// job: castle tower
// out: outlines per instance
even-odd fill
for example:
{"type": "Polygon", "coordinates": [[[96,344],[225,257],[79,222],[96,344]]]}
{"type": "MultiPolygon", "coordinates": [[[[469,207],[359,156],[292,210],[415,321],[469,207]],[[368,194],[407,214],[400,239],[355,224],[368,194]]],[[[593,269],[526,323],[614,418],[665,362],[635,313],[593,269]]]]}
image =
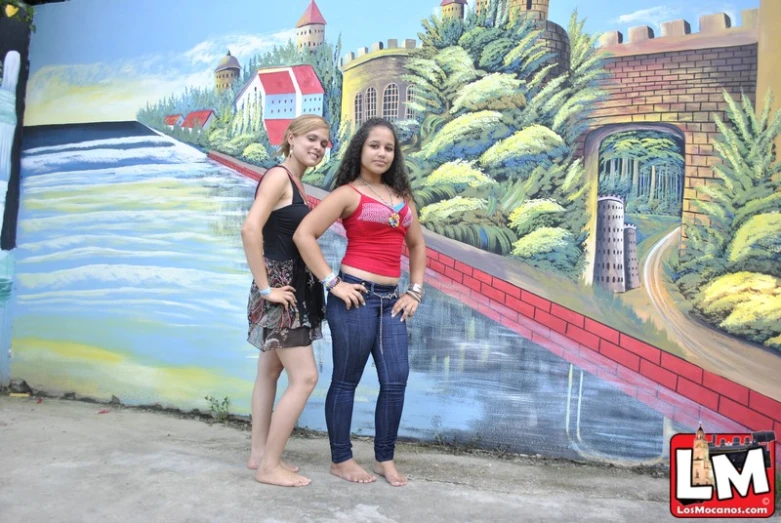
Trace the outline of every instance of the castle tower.
{"type": "MultiPolygon", "coordinates": [[[[520,14],[539,20],[547,20],[549,8],[549,0],[510,0],[510,8],[511,14],[515,15],[520,14]]],[[[488,8],[490,0],[477,0],[476,7],[477,14],[479,14],[488,8]]]]}
{"type": "Polygon", "coordinates": [[[342,60],[343,83],[342,92],[342,122],[351,122],[354,130],[368,119],[374,117],[382,117],[392,121],[413,119],[417,116],[409,102],[415,99],[415,86],[404,79],[407,72],[406,65],[409,57],[416,49],[417,41],[413,39],[400,40],[390,39],[385,42],[375,42],[371,46],[358,49],[357,53],[353,52],[347,53],[342,60]]]}
{"type": "Polygon", "coordinates": [[[315,49],[324,43],[326,22],[317,5],[314,0],[310,0],[310,3],[296,25],[296,39],[298,49],[315,49]]]}
{"type": "Polygon", "coordinates": [[[215,71],[215,85],[217,90],[222,90],[230,88],[234,82],[238,79],[241,73],[241,68],[237,59],[228,51],[225,57],[221,59],[215,71]]]}
{"type": "Polygon", "coordinates": [[[464,16],[465,7],[467,4],[467,0],[442,0],[441,5],[441,13],[442,19],[451,18],[457,18],[463,20],[464,16]]]}
{"type": "Polygon", "coordinates": [[[637,232],[636,225],[626,224],[624,228],[624,267],[626,286],[626,291],[640,287],[639,268],[637,258],[637,232]]]}
{"type": "Polygon", "coordinates": [[[700,424],[695,436],[693,448],[692,479],[692,486],[705,485],[713,485],[715,484],[709,456],[708,442],[701,424],[700,424]]]}
{"type": "Polygon", "coordinates": [[[598,197],[597,233],[596,238],[596,251],[594,271],[594,283],[616,293],[625,292],[626,288],[624,273],[624,202],[620,196],[611,196],[598,197]]]}

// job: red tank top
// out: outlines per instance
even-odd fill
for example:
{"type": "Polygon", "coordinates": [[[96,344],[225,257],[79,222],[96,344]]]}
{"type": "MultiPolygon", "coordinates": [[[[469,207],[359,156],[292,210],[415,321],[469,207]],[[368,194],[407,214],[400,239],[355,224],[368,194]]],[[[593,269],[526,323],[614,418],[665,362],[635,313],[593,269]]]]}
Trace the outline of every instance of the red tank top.
{"type": "Polygon", "coordinates": [[[406,203],[399,212],[399,226],[391,227],[390,220],[394,211],[385,204],[364,194],[351,186],[360,196],[360,203],[353,213],[342,221],[348,241],[346,250],[342,263],[349,266],[375,274],[391,277],[401,277],[401,254],[405,237],[412,220],[410,208],[406,203]]]}

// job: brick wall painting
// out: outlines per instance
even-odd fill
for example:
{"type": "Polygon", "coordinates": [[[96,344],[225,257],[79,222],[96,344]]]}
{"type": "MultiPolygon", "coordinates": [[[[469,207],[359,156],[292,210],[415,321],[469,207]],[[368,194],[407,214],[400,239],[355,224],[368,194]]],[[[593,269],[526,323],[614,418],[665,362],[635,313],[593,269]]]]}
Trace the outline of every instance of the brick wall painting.
{"type": "MultiPolygon", "coordinates": [[[[779,398],[779,309],[775,296],[779,293],[777,163],[771,145],[779,133],[777,105],[764,105],[768,93],[758,91],[757,77],[766,61],[758,52],[759,35],[772,32],[774,4],[746,6],[738,26],[726,12],[701,15],[693,24],[683,19],[630,27],[626,40],[620,31],[603,32],[596,47],[573,18],[556,44],[544,36],[552,33],[546,5],[519,19],[495,2],[478,3],[477,18],[449,16],[425,26],[420,49],[405,51],[406,69],[398,72],[398,51],[383,51],[383,43],[346,55],[343,119],[356,124],[379,111],[365,105],[366,95],[402,79],[419,97],[405,100],[416,119],[397,117],[426,229],[503,257],[503,262],[524,267],[513,282],[526,290],[547,279],[543,296],[721,375],[779,398]],[[538,35],[534,46],[523,38],[528,34],[538,35]],[[568,62],[568,74],[561,73],[562,60],[568,62]]],[[[525,12],[522,3],[509,2],[509,8],[525,12]]]]}
{"type": "MultiPolygon", "coordinates": [[[[191,42],[192,27],[151,35],[160,55],[152,61],[145,46],[118,46],[147,27],[140,14],[96,47],[79,26],[53,30],[62,13],[80,14],[78,2],[42,7],[32,54],[25,123],[17,254],[8,328],[2,331],[11,361],[0,359],[0,376],[21,379],[38,388],[130,403],[205,409],[204,396],[230,397],[234,412],[248,414],[256,353],[244,342],[248,272],[238,233],[258,179],[274,163],[288,115],[316,111],[331,123],[331,156],[305,177],[314,204],[328,196],[341,153],[358,124],[374,115],[392,119],[399,133],[427,240],[427,304],[410,329],[412,373],[402,435],[423,440],[455,440],[555,456],[638,464],[664,461],[668,436],[703,422],[707,431],[775,429],[781,435],[781,297],[779,165],[773,146],[781,132],[778,100],[767,95],[779,82],[768,54],[781,52],[775,39],[778,3],[765,0],[735,0],[736,12],[703,14],[685,5],[668,15],[639,0],[627,8],[602,0],[485,1],[443,9],[406,0],[373,20],[342,6],[320,4],[326,26],[284,29],[289,9],[237,0],[252,15],[229,23],[215,16],[203,33],[227,35],[191,42]],[[62,30],[70,33],[68,58],[53,52],[62,30]],[[357,24],[374,27],[371,39],[355,38],[357,24]],[[404,35],[386,30],[412,20],[404,35]]],[[[324,430],[322,407],[331,367],[329,336],[314,346],[322,379],[300,422],[303,426],[324,430]]],[[[371,434],[376,381],[367,367],[356,412],[356,433],[371,434]]],[[[322,240],[329,260],[336,266],[345,246],[342,228],[337,223],[322,240]]],[[[112,0],[96,8],[108,24],[126,0],[112,0]]],[[[163,9],[193,10],[185,0],[175,0],[163,9]]]]}

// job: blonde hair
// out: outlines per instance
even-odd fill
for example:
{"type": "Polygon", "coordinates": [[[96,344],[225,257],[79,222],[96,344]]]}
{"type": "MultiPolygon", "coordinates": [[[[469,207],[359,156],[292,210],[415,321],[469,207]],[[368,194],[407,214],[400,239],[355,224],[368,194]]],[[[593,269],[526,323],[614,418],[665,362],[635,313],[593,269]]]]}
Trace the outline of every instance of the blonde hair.
{"type": "Polygon", "coordinates": [[[286,157],[290,154],[290,144],[288,140],[292,136],[297,136],[314,130],[323,128],[330,132],[329,126],[326,120],[320,116],[312,114],[303,114],[292,120],[286,129],[283,142],[280,147],[280,153],[286,157]]]}

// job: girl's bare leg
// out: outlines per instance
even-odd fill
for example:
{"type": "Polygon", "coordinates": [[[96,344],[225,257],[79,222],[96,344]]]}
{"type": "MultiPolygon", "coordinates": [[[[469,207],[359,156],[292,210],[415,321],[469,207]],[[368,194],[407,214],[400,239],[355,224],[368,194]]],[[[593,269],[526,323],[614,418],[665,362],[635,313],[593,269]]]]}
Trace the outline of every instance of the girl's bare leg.
{"type": "MultiPolygon", "coordinates": [[[[278,358],[276,350],[263,351],[259,352],[257,374],[253,390],[251,405],[252,436],[251,453],[247,464],[248,468],[254,470],[258,468],[263,456],[269,429],[276,393],[278,380],[283,369],[282,363],[278,358]]],[[[298,467],[282,461],[282,466],[293,472],[298,472],[298,467]]]]}
{"type": "Polygon", "coordinates": [[[288,375],[288,386],[272,415],[264,452],[256,473],[256,480],[263,483],[284,486],[304,486],[309,484],[312,480],[284,468],[281,463],[281,456],[287,442],[317,382],[318,376],[312,346],[285,348],[277,351],[277,355],[288,375]]]}

